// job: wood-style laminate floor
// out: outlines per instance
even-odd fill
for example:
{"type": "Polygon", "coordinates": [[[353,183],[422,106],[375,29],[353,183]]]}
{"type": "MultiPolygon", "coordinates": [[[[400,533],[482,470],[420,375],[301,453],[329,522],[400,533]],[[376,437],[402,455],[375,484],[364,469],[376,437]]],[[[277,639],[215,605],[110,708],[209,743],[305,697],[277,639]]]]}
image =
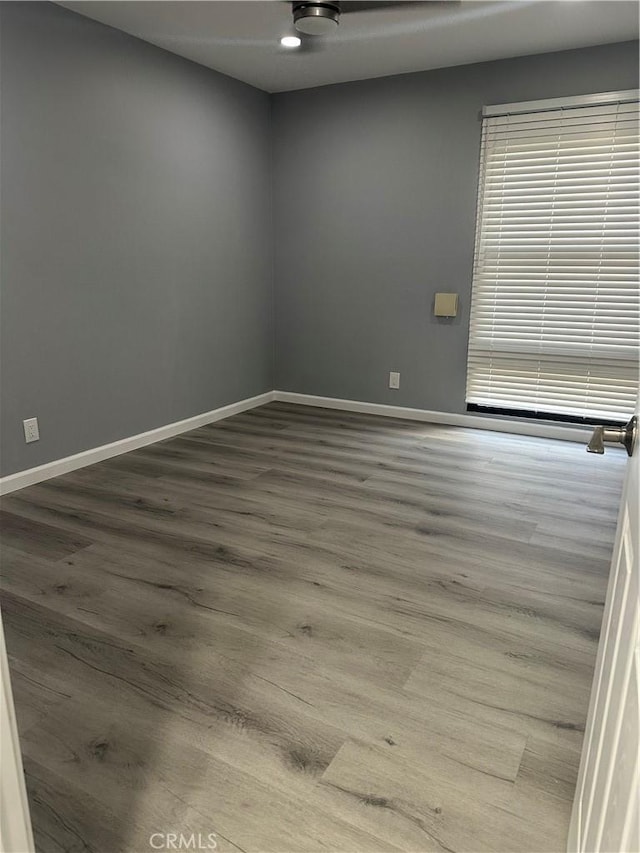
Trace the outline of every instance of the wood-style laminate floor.
{"type": "Polygon", "coordinates": [[[563,851],[576,778],[626,455],[614,449],[594,458],[580,445],[277,404],[273,404],[12,494],[3,503],[2,605],[37,848],[42,853],[89,851],[108,853],[172,849],[170,832],[202,847],[216,842],[218,850],[276,853],[382,851],[563,851]]]}

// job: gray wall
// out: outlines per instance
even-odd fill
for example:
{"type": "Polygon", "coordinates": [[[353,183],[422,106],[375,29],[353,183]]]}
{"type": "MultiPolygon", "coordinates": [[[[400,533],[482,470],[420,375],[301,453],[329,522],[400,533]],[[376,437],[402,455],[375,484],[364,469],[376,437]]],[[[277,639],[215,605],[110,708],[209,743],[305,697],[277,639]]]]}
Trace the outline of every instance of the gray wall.
{"type": "Polygon", "coordinates": [[[12,473],[184,418],[274,388],[458,412],[464,410],[464,384],[481,108],[483,104],[637,86],[637,43],[619,44],[270,96],[50,3],[0,3],[2,124],[1,279],[2,475],[12,473]],[[432,294],[441,288],[461,293],[461,314],[454,322],[431,317],[432,294]],[[26,446],[21,421],[37,415],[42,440],[26,446]],[[402,372],[400,392],[386,389],[389,369],[402,372]],[[274,227],[276,276],[274,337],[273,249],[274,227]],[[275,223],[271,212],[273,180],[275,223]]]}
{"type": "Polygon", "coordinates": [[[54,5],[37,3],[1,3],[2,49],[2,474],[7,474],[166,424],[272,388],[273,335],[272,322],[272,232],[270,186],[270,103],[268,95],[54,5]],[[22,419],[38,416],[42,440],[28,446],[23,442],[22,419]]]}
{"type": "Polygon", "coordinates": [[[276,95],[274,99],[274,197],[276,225],[276,385],[277,389],[463,413],[480,136],[480,112],[483,105],[637,87],[638,83],[638,43],[632,42],[493,62],[276,95]],[[462,308],[455,322],[432,317],[433,294],[438,290],[459,292],[462,308]],[[387,388],[389,370],[401,371],[401,390],[392,391],[387,388]]]}

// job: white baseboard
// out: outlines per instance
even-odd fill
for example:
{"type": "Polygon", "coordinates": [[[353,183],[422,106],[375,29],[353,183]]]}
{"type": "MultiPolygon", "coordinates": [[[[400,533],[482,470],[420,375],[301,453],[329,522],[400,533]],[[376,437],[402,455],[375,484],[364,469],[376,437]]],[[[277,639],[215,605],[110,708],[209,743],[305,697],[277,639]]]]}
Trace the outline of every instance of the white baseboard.
{"type": "Polygon", "coordinates": [[[176,422],[105,445],[0,478],[0,496],[127,452],[174,436],[271,402],[274,398],[274,393],[271,391],[249,398],[176,422]]]}
{"type": "Polygon", "coordinates": [[[589,428],[562,426],[547,422],[536,421],[529,423],[519,421],[464,414],[457,414],[335,398],[325,397],[281,391],[274,391],[273,396],[274,401],[288,402],[296,404],[376,415],[470,428],[587,443],[592,433],[589,428]]]}
{"type": "Polygon", "coordinates": [[[36,467],[0,478],[0,496],[23,488],[191,430],[274,401],[288,402],[303,405],[433,423],[586,443],[590,437],[590,430],[578,427],[565,427],[543,422],[526,422],[461,414],[447,413],[427,410],[281,391],[268,392],[183,420],[36,467]]]}

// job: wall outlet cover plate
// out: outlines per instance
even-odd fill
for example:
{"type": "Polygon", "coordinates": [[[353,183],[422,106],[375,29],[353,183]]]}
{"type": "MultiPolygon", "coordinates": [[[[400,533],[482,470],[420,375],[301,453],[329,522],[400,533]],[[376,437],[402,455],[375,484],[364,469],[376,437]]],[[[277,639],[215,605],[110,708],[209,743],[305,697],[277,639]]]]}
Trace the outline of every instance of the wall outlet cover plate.
{"type": "Polygon", "coordinates": [[[25,442],[28,443],[34,442],[39,440],[39,430],[37,417],[23,420],[23,426],[25,438],[25,442]]]}

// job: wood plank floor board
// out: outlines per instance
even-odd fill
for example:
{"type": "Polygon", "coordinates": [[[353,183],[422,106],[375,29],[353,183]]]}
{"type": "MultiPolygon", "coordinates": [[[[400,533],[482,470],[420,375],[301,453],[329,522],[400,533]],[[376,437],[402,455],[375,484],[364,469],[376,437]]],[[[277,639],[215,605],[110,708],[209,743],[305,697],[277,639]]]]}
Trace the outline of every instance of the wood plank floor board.
{"type": "MultiPolygon", "coordinates": [[[[170,544],[178,550],[183,546],[205,556],[209,553],[216,554],[217,545],[209,539],[214,535],[207,525],[200,523],[196,526],[190,527],[180,520],[182,535],[173,535],[166,529],[170,526],[168,519],[158,520],[152,516],[148,518],[143,506],[142,510],[123,511],[119,514],[129,519],[128,524],[122,524],[122,518],[117,519],[101,514],[93,514],[93,520],[100,519],[101,525],[107,525],[106,535],[112,535],[114,531],[123,530],[129,535],[132,524],[144,528],[138,531],[139,536],[143,535],[154,543],[170,544]],[[197,532],[198,536],[207,538],[206,542],[190,537],[187,542],[183,532],[190,529],[197,532]]],[[[349,554],[349,547],[355,547],[358,556],[368,556],[366,548],[370,548],[375,552],[387,548],[385,542],[371,544],[372,536],[366,544],[347,542],[340,545],[345,554],[349,554]]],[[[426,616],[437,619],[446,616],[446,608],[431,596],[429,608],[416,611],[416,616],[422,619],[426,616]]],[[[231,535],[218,525],[215,531],[216,540],[230,541],[237,543],[246,542],[248,533],[244,530],[231,535]]],[[[403,539],[401,544],[403,553],[411,558],[410,566],[415,559],[420,566],[424,558],[424,549],[409,548],[410,543],[403,539]]],[[[290,548],[299,547],[302,559],[312,550],[318,550],[317,542],[313,548],[304,539],[294,543],[290,536],[285,536],[286,545],[290,548]]],[[[464,601],[463,606],[468,614],[468,618],[477,623],[482,616],[482,611],[464,601]]],[[[526,623],[531,623],[535,613],[526,607],[522,613],[516,614],[522,626],[526,623]]],[[[79,510],[83,506],[82,500],[78,499],[72,509],[71,515],[76,522],[81,512],[86,516],[86,509],[79,510]]],[[[271,531],[268,536],[270,542],[277,536],[277,531],[271,531]]],[[[548,643],[557,642],[551,631],[548,643]]],[[[527,624],[526,628],[531,634],[531,628],[535,629],[535,624],[527,624]]],[[[332,546],[335,550],[335,533],[332,537],[332,546]]],[[[268,543],[263,540],[260,544],[268,549],[268,543]]],[[[383,570],[389,573],[390,567],[387,563],[383,570]]],[[[66,494],[62,505],[68,502],[66,494]]],[[[100,530],[97,535],[104,535],[104,531],[100,530]]],[[[277,546],[272,552],[278,554],[277,546]]],[[[400,605],[406,612],[406,605],[400,605]]],[[[415,610],[413,601],[410,606],[415,610]]],[[[496,609],[492,603],[492,610],[496,609]]],[[[569,638],[565,637],[565,644],[569,638]]]]}
{"type": "Polygon", "coordinates": [[[30,809],[36,850],[50,850],[59,853],[99,853],[122,850],[121,843],[120,817],[82,788],[69,784],[63,779],[24,754],[23,761],[29,796],[30,809]]]}
{"type": "Polygon", "coordinates": [[[431,525],[436,532],[454,529],[459,534],[461,530],[472,535],[478,530],[486,530],[488,525],[499,525],[502,537],[529,540],[535,531],[536,523],[522,519],[512,519],[499,505],[444,502],[436,498],[423,497],[421,501],[400,500],[395,495],[369,490],[370,480],[366,480],[365,488],[343,489],[340,495],[335,494],[335,485],[331,481],[321,482],[307,474],[304,478],[280,467],[266,475],[259,478],[253,483],[254,490],[261,492],[268,491],[274,496],[289,496],[289,500],[295,500],[318,507],[318,512],[330,513],[331,517],[353,527],[356,531],[364,524],[377,525],[379,530],[392,526],[420,534],[425,525],[431,525]]]}
{"type": "MultiPolygon", "coordinates": [[[[171,694],[184,697],[181,669],[164,667],[163,687],[151,705],[146,701],[154,660],[147,658],[136,677],[134,649],[115,649],[95,633],[76,626],[71,636],[63,637],[51,621],[45,631],[59,640],[55,647],[72,657],[64,678],[75,692],[74,698],[24,734],[25,754],[77,787],[96,792],[101,802],[120,815],[127,849],[144,849],[143,840],[156,827],[166,828],[181,817],[172,807],[175,798],[166,795],[178,789],[178,802],[188,804],[200,815],[199,830],[230,831],[248,845],[247,823],[253,832],[264,823],[260,849],[279,850],[287,832],[295,829],[298,849],[336,849],[337,842],[355,850],[386,850],[369,831],[355,831],[361,819],[357,813],[346,819],[354,808],[350,798],[316,788],[314,780],[328,762],[319,749],[317,735],[323,723],[315,721],[313,742],[298,733],[293,736],[293,744],[283,760],[278,760],[277,731],[283,727],[289,734],[296,729],[292,707],[282,716],[263,698],[254,697],[255,715],[242,709],[239,693],[247,690],[238,672],[230,681],[220,670],[212,681],[212,706],[223,719],[213,720],[201,695],[195,697],[192,679],[183,715],[172,706],[171,694]],[[89,715],[80,687],[84,684],[98,703],[89,715]],[[200,747],[219,742],[215,757],[200,747]],[[270,820],[274,810],[284,818],[282,827],[270,820]],[[295,812],[305,815],[305,827],[298,827],[295,812]],[[108,684],[95,675],[98,671],[112,676],[108,684]],[[130,651],[134,656],[118,661],[123,651],[130,651]],[[83,662],[92,670],[82,677],[83,662]],[[129,837],[133,823],[134,839],[129,837]]],[[[180,830],[194,832],[193,820],[182,816],[180,830]]],[[[329,756],[344,742],[340,733],[330,748],[329,756]]],[[[11,600],[7,602],[9,632],[14,614],[11,600]]],[[[297,704],[291,694],[282,696],[287,707],[297,704]]],[[[55,668],[53,650],[47,669],[55,668]]],[[[158,682],[158,673],[153,671],[153,681],[158,682]]],[[[21,697],[19,677],[17,697],[21,697]]]]}
{"type": "MultiPolygon", "coordinates": [[[[299,768],[284,771],[271,777],[259,777],[240,768],[242,745],[236,750],[234,763],[227,762],[202,749],[203,735],[186,721],[159,718],[151,730],[142,716],[129,714],[125,708],[106,710],[99,706],[89,718],[81,700],[71,700],[48,717],[39,731],[32,729],[23,739],[25,755],[73,786],[98,793],[99,799],[118,819],[119,837],[117,849],[150,850],[149,839],[154,832],[175,828],[184,833],[217,834],[220,851],[252,848],[258,839],[264,850],[278,851],[286,836],[272,819],[274,811],[289,817],[282,825],[296,827],[295,815],[304,813],[309,839],[298,849],[311,850],[334,849],[336,844],[349,844],[349,849],[360,851],[387,849],[368,828],[359,828],[357,810],[347,797],[324,788],[309,801],[309,791],[318,789],[311,777],[299,768]],[[231,842],[230,835],[239,839],[239,847],[231,842]]],[[[296,829],[295,840],[298,844],[305,834],[296,829]]],[[[261,765],[259,753],[254,760],[254,768],[261,765]]],[[[267,774],[273,769],[269,766],[260,768],[267,774]]]]}
{"type": "Polygon", "coordinates": [[[51,557],[55,559],[74,552],[91,544],[91,540],[86,537],[75,535],[57,526],[39,522],[27,521],[19,515],[5,510],[0,510],[0,520],[3,545],[13,546],[31,554],[51,557]]]}
{"type": "Polygon", "coordinates": [[[252,471],[246,467],[238,468],[231,464],[218,463],[214,458],[205,461],[170,458],[144,453],[146,447],[103,461],[92,467],[98,467],[102,470],[123,472],[127,474],[137,473],[152,481],[162,476],[178,472],[188,472],[189,477],[196,481],[203,481],[231,487],[264,471],[266,467],[261,460],[257,460],[252,471]]]}
{"type": "Polygon", "coordinates": [[[233,756],[243,751],[254,766],[262,761],[273,767],[287,767],[294,773],[303,772],[316,776],[327,766],[345,739],[345,733],[329,723],[315,719],[307,713],[306,703],[270,680],[251,672],[247,663],[242,665],[214,654],[200,654],[197,659],[164,657],[155,652],[133,643],[124,643],[73,619],[52,614],[50,610],[3,592],[2,603],[13,657],[28,662],[32,673],[58,673],[58,684],[75,698],[91,695],[108,703],[111,695],[113,713],[117,707],[148,722],[185,720],[199,727],[212,743],[224,744],[225,755],[233,756]],[[42,638],[38,648],[32,651],[35,638],[42,638]]]}
{"type": "Polygon", "coordinates": [[[577,713],[576,708],[587,709],[590,687],[583,673],[575,669],[560,650],[554,661],[539,658],[533,649],[525,653],[505,652],[483,643],[480,656],[472,656],[478,645],[473,637],[464,637],[460,631],[441,631],[443,644],[433,644],[413,671],[405,686],[405,690],[429,697],[436,689],[450,696],[449,705],[454,707],[459,696],[511,714],[516,718],[533,719],[557,728],[583,731],[587,712],[577,713]]]}
{"type": "MultiPolygon", "coordinates": [[[[291,657],[293,644],[296,656],[301,653],[326,666],[331,663],[342,671],[361,676],[385,664],[385,657],[394,647],[415,665],[427,649],[427,633],[418,634],[412,642],[394,625],[384,621],[385,608],[356,601],[351,606],[360,618],[356,623],[363,638],[368,638],[368,648],[350,640],[340,621],[326,617],[326,609],[301,610],[306,604],[299,604],[286,591],[292,587],[304,596],[306,584],[285,581],[272,575],[260,578],[245,574],[216,576],[209,566],[206,573],[191,567],[189,585],[185,585],[182,571],[167,564],[160,567],[156,561],[129,558],[125,575],[118,565],[118,553],[93,546],[62,565],[35,566],[25,558],[5,560],[4,587],[38,603],[49,603],[61,612],[133,642],[158,644],[159,639],[182,653],[195,643],[229,657],[246,659],[252,644],[268,649],[270,665],[276,670],[275,655],[282,648],[280,665],[295,672],[291,657]],[[287,607],[298,617],[302,611],[307,617],[303,624],[292,622],[287,614],[287,607]],[[367,654],[374,655],[374,661],[367,663],[367,654]]],[[[400,678],[403,669],[392,658],[390,684],[400,678]]],[[[331,602],[331,594],[324,586],[313,590],[321,601],[331,602]]],[[[443,632],[439,625],[436,637],[443,632]]]]}
{"type": "MultiPolygon", "coordinates": [[[[123,578],[107,569],[107,560],[93,546],[75,558],[71,567],[66,560],[62,565],[36,566],[26,558],[5,561],[4,586],[39,604],[50,602],[61,613],[154,651],[162,644],[166,660],[176,655],[189,659],[197,643],[198,651],[232,658],[259,670],[261,657],[268,657],[271,678],[293,694],[297,688],[297,678],[308,689],[300,695],[342,729],[382,742],[394,729],[398,715],[404,715],[403,736],[394,744],[397,752],[415,753],[418,748],[436,749],[496,776],[516,777],[525,738],[484,726],[484,731],[475,723],[438,710],[434,713],[388,689],[397,678],[386,679],[387,687],[375,696],[375,713],[371,713],[374,700],[369,694],[368,666],[362,661],[350,664],[351,649],[343,649],[344,635],[339,636],[332,655],[321,638],[326,628],[321,618],[308,620],[308,631],[296,632],[280,611],[275,615],[277,640],[270,636],[270,625],[250,631],[250,606],[244,597],[245,624],[239,628],[233,610],[242,610],[242,602],[217,602],[218,608],[204,606],[196,618],[191,611],[197,602],[197,587],[175,587],[176,575],[161,574],[163,583],[147,581],[149,566],[141,574],[129,563],[129,577],[123,578]],[[341,702],[336,708],[324,700],[330,690],[341,702]],[[109,580],[99,585],[94,560],[109,580]],[[138,574],[144,585],[137,590],[131,582],[138,574]],[[337,681],[334,669],[329,664],[350,677],[337,681]],[[286,640],[292,631],[294,647],[286,640]]],[[[256,579],[246,579],[244,592],[250,596],[256,579]]],[[[195,584],[208,583],[204,574],[190,578],[195,584]]],[[[361,623],[362,636],[367,637],[370,625],[361,623]]],[[[414,663],[423,654],[423,646],[414,652],[414,663]]],[[[396,667],[396,678],[403,670],[396,667]]]]}
{"type": "Polygon", "coordinates": [[[508,850],[513,852],[552,849],[570,814],[570,804],[550,798],[541,790],[522,788],[516,791],[515,785],[497,780],[488,785],[486,778],[468,773],[461,788],[453,772],[442,759],[435,755],[425,756],[421,769],[414,768],[410,777],[392,752],[354,742],[347,742],[323,775],[322,782],[368,802],[395,819],[391,837],[401,837],[406,850],[439,851],[483,851],[508,850]],[[473,827],[482,825],[482,832],[477,832],[473,827]]]}
{"type": "MultiPolygon", "coordinates": [[[[52,571],[62,577],[47,590],[55,605],[64,608],[63,597],[74,607],[79,597],[86,611],[101,604],[100,586],[95,580],[96,565],[109,585],[104,613],[118,620],[120,634],[124,636],[129,625],[133,636],[143,630],[154,636],[156,626],[168,642],[175,638],[181,613],[183,626],[190,627],[196,640],[222,650],[233,649],[241,657],[247,653],[247,642],[276,643],[289,649],[294,648],[347,672],[366,673],[372,678],[379,677],[392,684],[402,684],[425,651],[421,639],[378,623],[376,608],[337,608],[323,590],[271,573],[261,577],[241,572],[213,573],[211,565],[202,573],[193,568],[186,583],[182,570],[166,566],[158,573],[158,563],[129,559],[126,568],[113,567],[94,549],[87,549],[74,563],[52,571]],[[118,595],[129,598],[118,610],[118,595]],[[141,625],[140,616],[143,611],[146,615],[141,625]]],[[[6,585],[37,601],[42,588],[27,590],[27,585],[16,573],[9,570],[6,585]]],[[[31,580],[40,583],[45,579],[40,576],[31,580]]]]}
{"type": "MultiPolygon", "coordinates": [[[[539,543],[518,542],[515,538],[508,539],[502,536],[500,528],[487,528],[478,539],[482,541],[483,553],[490,558],[490,565],[499,564],[507,566],[511,563],[522,564],[528,563],[532,566],[556,565],[560,556],[569,569],[576,569],[581,572],[593,571],[600,575],[605,557],[600,553],[564,553],[560,554],[558,550],[543,542],[539,543]]],[[[433,533],[429,535],[430,529],[426,522],[422,530],[422,549],[445,557],[454,555],[461,560],[477,554],[477,549],[473,547],[474,536],[465,530],[461,523],[458,536],[448,536],[445,543],[437,533],[437,528],[433,527],[433,533]]],[[[609,541],[610,550],[613,538],[603,534],[603,538],[609,541]]],[[[407,553],[413,543],[408,542],[406,548],[407,553]]],[[[404,540],[398,544],[404,547],[404,540]]],[[[534,530],[530,538],[535,536],[534,530]]]]}
{"type": "Polygon", "coordinates": [[[12,494],[4,502],[2,604],[38,852],[93,850],[99,853],[145,853],[150,831],[217,832],[220,850],[283,853],[303,851],[481,851],[559,853],[564,849],[604,599],[624,462],[622,452],[594,459],[569,443],[275,403],[12,494]]]}
{"type": "Polygon", "coordinates": [[[352,429],[374,433],[392,431],[396,435],[405,434],[409,436],[416,434],[423,435],[439,429],[436,425],[408,420],[390,419],[388,417],[374,414],[368,415],[346,411],[339,411],[328,408],[303,406],[293,403],[275,402],[250,412],[257,419],[266,420],[286,418],[289,423],[302,423],[326,426],[348,431],[352,429]]]}
{"type": "MultiPolygon", "coordinates": [[[[123,510],[123,516],[134,519],[137,525],[137,539],[145,539],[155,545],[162,544],[178,551],[183,547],[202,556],[215,555],[218,549],[216,542],[220,540],[235,543],[241,543],[247,540],[246,532],[223,530],[218,526],[213,533],[206,524],[191,525],[180,519],[180,534],[170,531],[171,520],[159,520],[143,512],[123,510]],[[185,536],[190,531],[197,531],[198,538],[185,536]]],[[[448,604],[433,595],[432,590],[428,601],[420,608],[415,601],[393,603],[392,610],[422,621],[427,617],[436,621],[448,618],[448,604]]],[[[85,526],[100,520],[101,528],[93,534],[106,537],[116,532],[130,533],[129,526],[116,519],[101,513],[92,513],[85,526]]],[[[511,620],[516,619],[519,629],[538,644],[536,613],[529,608],[520,608],[521,612],[510,611],[511,620]]],[[[368,543],[352,542],[337,543],[337,547],[349,556],[349,548],[355,548],[355,555],[367,557],[367,548],[372,549],[373,555],[379,550],[389,546],[370,537],[368,543]]],[[[482,629],[485,612],[477,607],[477,603],[464,600],[460,604],[460,610],[468,621],[482,629]]],[[[317,541],[310,545],[308,541],[299,537],[286,537],[288,549],[300,548],[302,560],[311,551],[319,550],[317,541]]],[[[419,565],[424,565],[424,548],[413,547],[403,538],[401,544],[403,554],[410,556],[409,565],[413,568],[412,560],[419,565]]],[[[554,635],[559,630],[548,624],[546,634],[539,640],[550,646],[558,642],[554,635]]],[[[564,643],[578,650],[585,648],[578,637],[563,636],[564,643]]],[[[74,521],[87,512],[78,509],[82,502],[77,501],[71,512],[74,521]]],[[[268,543],[278,536],[277,531],[271,531],[262,544],[268,554],[268,543]]],[[[507,622],[508,635],[514,635],[514,625],[507,622]]],[[[331,538],[331,548],[336,549],[336,537],[334,533],[331,538]]],[[[490,604],[490,618],[496,610],[495,604],[490,604]]],[[[387,562],[387,568],[377,570],[390,572],[391,568],[387,562]]],[[[278,546],[271,552],[277,554],[278,546]]],[[[63,506],[68,502],[65,495],[63,506]]],[[[489,619],[489,630],[493,630],[489,619]]],[[[589,661],[591,653],[587,650],[589,661]]]]}
{"type": "Polygon", "coordinates": [[[256,461],[259,457],[243,447],[238,448],[223,446],[217,454],[213,452],[215,448],[208,442],[198,441],[191,433],[141,448],[137,456],[142,459],[159,460],[167,464],[178,465],[182,468],[197,470],[206,470],[216,474],[223,467],[223,472],[236,479],[248,479],[270,468],[268,459],[256,461]]]}
{"type": "MultiPolygon", "coordinates": [[[[518,636],[536,650],[564,648],[574,655],[576,664],[581,658],[591,668],[594,644],[597,639],[597,618],[587,597],[584,601],[589,620],[584,622],[574,608],[558,606],[539,596],[528,602],[524,600],[526,584],[522,585],[522,595],[502,590],[491,599],[490,590],[498,585],[498,581],[483,583],[482,566],[472,554],[463,553],[454,572],[445,580],[429,577],[432,571],[439,568],[439,556],[422,547],[403,547],[401,555],[392,551],[384,540],[371,536],[366,540],[341,538],[331,529],[332,547],[342,550],[353,573],[369,582],[373,574],[379,581],[383,569],[368,559],[369,555],[376,555],[385,548],[387,570],[396,583],[395,594],[389,594],[388,609],[406,617],[407,624],[418,630],[421,624],[424,631],[432,632],[434,623],[451,624],[490,636],[496,634],[504,641],[515,642],[518,636]],[[410,594],[411,585],[423,592],[418,596],[410,594]]],[[[523,578],[537,569],[534,562],[525,564],[523,578]]],[[[575,599],[582,601],[577,587],[575,599]]],[[[494,549],[486,549],[494,557],[494,549]]],[[[444,550],[448,544],[439,546],[444,550]]]]}

